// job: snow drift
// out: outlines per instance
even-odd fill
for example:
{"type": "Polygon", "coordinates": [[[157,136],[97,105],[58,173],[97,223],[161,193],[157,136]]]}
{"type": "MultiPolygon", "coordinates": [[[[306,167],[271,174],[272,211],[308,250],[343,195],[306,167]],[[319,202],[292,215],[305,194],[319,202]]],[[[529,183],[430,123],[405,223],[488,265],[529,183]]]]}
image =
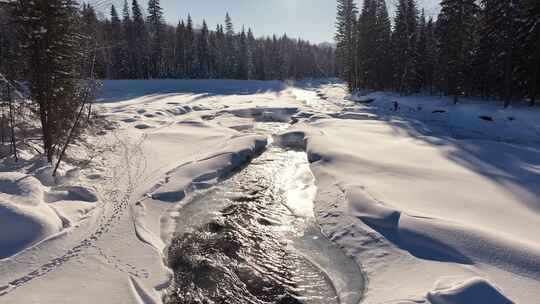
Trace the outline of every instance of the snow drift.
{"type": "Polygon", "coordinates": [[[44,192],[42,184],[34,177],[20,173],[0,173],[0,258],[6,258],[58,232],[63,228],[61,220],[52,208],[44,202],[44,192]]]}
{"type": "Polygon", "coordinates": [[[233,171],[241,167],[258,154],[266,147],[267,141],[265,137],[261,136],[240,136],[231,138],[228,145],[217,152],[203,159],[183,165],[169,172],[166,185],[161,186],[152,194],[152,198],[157,200],[169,202],[178,202],[185,198],[187,191],[206,188],[216,183],[221,179],[225,177],[233,171]]]}
{"type": "Polygon", "coordinates": [[[512,304],[513,302],[505,297],[492,283],[485,279],[476,277],[463,281],[452,282],[452,281],[445,280],[437,282],[435,289],[428,293],[427,297],[432,304],[475,304],[479,303],[502,304],[512,304]]]}
{"type": "MultiPolygon", "coordinates": [[[[281,144],[306,150],[320,190],[316,208],[324,228],[344,248],[354,249],[357,257],[366,257],[359,252],[372,252],[385,257],[407,253],[417,263],[445,263],[453,267],[492,267],[489,273],[497,276],[496,282],[510,298],[520,299],[520,286],[510,280],[502,279],[501,271],[524,277],[529,282],[540,280],[540,238],[530,228],[538,225],[539,217],[535,211],[540,207],[539,190],[540,178],[535,169],[540,162],[540,148],[534,145],[518,146],[508,143],[473,139],[461,140],[424,136],[418,132],[420,125],[396,124],[364,115],[343,115],[341,119],[324,119],[297,124],[294,129],[284,133],[278,138],[281,144]],[[379,253],[381,247],[389,244],[397,251],[385,249],[385,253],[379,253]],[[382,237],[367,241],[373,231],[382,237]],[[352,228],[360,229],[364,235],[358,235],[352,228]],[[339,198],[335,202],[329,201],[329,197],[339,198]]],[[[499,295],[485,282],[473,281],[448,290],[432,292],[429,299],[436,304],[457,304],[482,303],[477,299],[490,299],[497,303],[510,303],[505,296],[499,295]]],[[[433,264],[422,269],[434,279],[441,277],[433,264]]],[[[368,270],[391,267],[386,257],[384,266],[367,265],[368,270]]],[[[373,302],[391,299],[378,292],[373,302]]],[[[424,284],[426,291],[428,281],[416,283],[412,280],[409,284],[424,284]]],[[[370,277],[377,278],[378,274],[374,272],[370,277]]],[[[457,268],[452,272],[463,273],[457,268]]],[[[377,285],[371,288],[386,288],[377,285]]],[[[395,264],[401,259],[396,257],[395,264]]]]}

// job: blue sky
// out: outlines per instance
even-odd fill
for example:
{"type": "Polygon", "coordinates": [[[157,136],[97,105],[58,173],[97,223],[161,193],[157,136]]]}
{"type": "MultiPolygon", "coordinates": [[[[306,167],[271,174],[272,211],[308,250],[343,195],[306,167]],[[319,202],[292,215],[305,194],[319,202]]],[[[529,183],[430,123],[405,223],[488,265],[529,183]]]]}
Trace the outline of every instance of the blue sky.
{"type": "MultiPolygon", "coordinates": [[[[270,35],[274,33],[279,35],[286,33],[291,37],[300,37],[316,43],[323,42],[333,42],[335,26],[336,6],[336,0],[194,0],[161,0],[161,4],[164,9],[166,21],[175,25],[179,19],[185,19],[188,13],[190,13],[196,25],[201,25],[204,18],[212,29],[218,23],[223,23],[225,13],[229,12],[238,31],[243,26],[252,27],[256,36],[270,35]]],[[[438,0],[419,0],[419,4],[427,8],[428,12],[435,14],[438,0]]],[[[387,0],[389,7],[393,10],[393,4],[397,0],[387,0]]],[[[138,0],[146,8],[146,0],[138,0]]],[[[123,0],[116,0],[123,4],[123,0]]]]}

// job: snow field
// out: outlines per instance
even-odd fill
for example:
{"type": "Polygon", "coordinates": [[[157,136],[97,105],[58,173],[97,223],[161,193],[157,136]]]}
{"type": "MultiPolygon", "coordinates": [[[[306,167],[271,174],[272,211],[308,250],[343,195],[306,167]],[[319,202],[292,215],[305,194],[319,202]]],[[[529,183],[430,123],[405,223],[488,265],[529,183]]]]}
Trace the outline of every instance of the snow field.
{"type": "Polygon", "coordinates": [[[165,266],[163,254],[174,227],[174,217],[189,200],[193,192],[211,187],[261,152],[271,140],[285,146],[306,150],[317,185],[314,213],[325,234],[361,265],[369,281],[363,303],[430,303],[434,304],[527,303],[535,304],[540,283],[540,240],[536,228],[540,222],[540,153],[537,111],[519,107],[503,110],[496,104],[470,100],[454,106],[449,100],[425,96],[400,97],[386,92],[349,97],[341,84],[330,81],[303,81],[288,87],[280,82],[269,82],[156,80],[152,81],[106,81],[98,109],[110,123],[95,139],[95,162],[88,168],[78,171],[66,166],[58,179],[50,179],[50,169],[45,166],[13,168],[6,166],[0,174],[0,225],[9,225],[9,229],[0,229],[0,303],[161,303],[161,292],[167,288],[171,273],[165,266]],[[257,122],[276,123],[277,136],[272,139],[256,128],[257,122]],[[286,131],[283,122],[294,125],[286,131]],[[394,112],[394,100],[400,105],[394,112]]]}

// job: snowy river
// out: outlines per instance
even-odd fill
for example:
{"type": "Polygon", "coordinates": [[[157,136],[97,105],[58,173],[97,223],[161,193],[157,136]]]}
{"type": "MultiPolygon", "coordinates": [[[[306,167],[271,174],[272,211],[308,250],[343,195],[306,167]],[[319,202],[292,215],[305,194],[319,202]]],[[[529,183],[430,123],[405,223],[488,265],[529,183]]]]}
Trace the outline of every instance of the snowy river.
{"type": "MultiPolygon", "coordinates": [[[[356,304],[360,302],[364,288],[364,280],[359,266],[326,238],[320,230],[313,213],[313,203],[316,193],[315,180],[310,170],[306,153],[286,150],[271,144],[266,151],[245,168],[213,188],[197,193],[178,214],[176,232],[168,251],[168,264],[174,271],[174,279],[165,303],[223,303],[232,304],[257,303],[356,304]]],[[[272,133],[287,126],[286,124],[257,124],[260,133],[272,133]]]]}

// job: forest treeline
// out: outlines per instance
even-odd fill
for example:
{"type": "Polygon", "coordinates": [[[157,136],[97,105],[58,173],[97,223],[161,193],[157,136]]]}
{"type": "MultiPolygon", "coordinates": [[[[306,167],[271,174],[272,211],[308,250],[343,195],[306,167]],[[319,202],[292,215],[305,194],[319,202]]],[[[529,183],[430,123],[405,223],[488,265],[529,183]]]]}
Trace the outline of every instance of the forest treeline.
{"type": "Polygon", "coordinates": [[[532,105],[540,94],[540,0],[441,0],[441,10],[437,18],[426,17],[423,9],[419,9],[415,0],[399,0],[393,23],[389,16],[385,0],[364,0],[360,12],[354,0],[338,0],[337,32],[336,36],[338,61],[343,67],[343,77],[348,82],[350,90],[396,90],[403,94],[425,91],[452,96],[457,103],[461,96],[480,96],[484,98],[503,100],[506,107],[514,100],[528,99],[532,105]]]}
{"type": "MultiPolygon", "coordinates": [[[[236,32],[231,18],[227,13],[223,24],[219,24],[212,30],[203,19],[201,26],[195,26],[191,16],[179,21],[177,25],[171,25],[165,22],[159,0],[149,0],[145,10],[137,0],[125,0],[120,10],[113,5],[107,8],[102,5],[96,8],[90,4],[82,3],[78,14],[82,48],[85,57],[83,61],[86,66],[81,67],[84,75],[93,71],[98,79],[193,78],[202,79],[213,78],[271,80],[280,79],[294,79],[336,76],[334,47],[316,45],[304,40],[288,38],[287,35],[256,38],[251,29],[242,28],[236,32]],[[94,69],[90,70],[90,62],[94,63],[94,69]]],[[[8,26],[0,29],[0,54],[11,52],[16,53],[17,43],[12,28],[8,26]]],[[[0,60],[0,71],[3,65],[4,60],[0,60]]]]}
{"type": "Polygon", "coordinates": [[[251,28],[242,28],[236,32],[230,15],[226,14],[223,24],[219,24],[212,30],[203,19],[201,26],[195,26],[190,14],[185,20],[181,20],[174,26],[165,22],[159,0],[149,0],[146,15],[137,0],[126,1],[120,11],[113,5],[109,9],[110,16],[106,18],[97,18],[96,9],[88,4],[84,4],[81,12],[82,22],[82,32],[89,44],[96,44],[96,73],[100,78],[119,79],[164,78],[195,78],[202,79],[213,78],[270,80],[279,79],[297,79],[309,77],[327,77],[336,76],[334,48],[317,46],[301,39],[291,39],[285,35],[260,38],[255,38],[251,28]]]}

